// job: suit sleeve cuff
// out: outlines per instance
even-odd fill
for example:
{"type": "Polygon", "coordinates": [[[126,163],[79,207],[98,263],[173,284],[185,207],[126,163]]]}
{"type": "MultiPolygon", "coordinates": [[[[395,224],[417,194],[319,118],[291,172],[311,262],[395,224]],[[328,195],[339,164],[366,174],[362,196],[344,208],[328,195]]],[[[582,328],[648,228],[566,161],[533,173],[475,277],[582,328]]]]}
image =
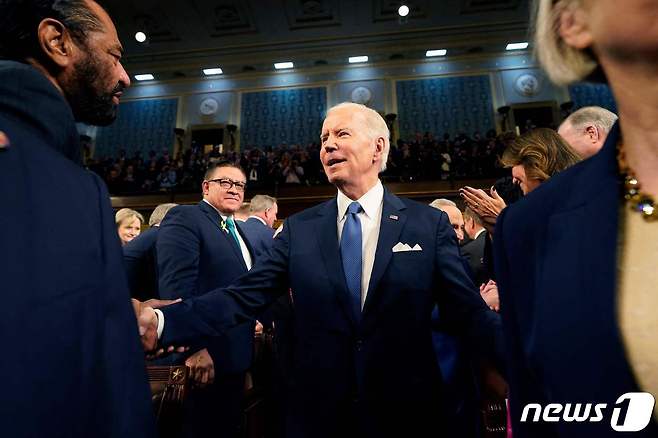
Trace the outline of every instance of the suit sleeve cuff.
{"type": "Polygon", "coordinates": [[[155,312],[158,318],[157,333],[158,340],[161,339],[164,328],[164,315],[162,311],[158,309],[153,309],[155,312]]]}

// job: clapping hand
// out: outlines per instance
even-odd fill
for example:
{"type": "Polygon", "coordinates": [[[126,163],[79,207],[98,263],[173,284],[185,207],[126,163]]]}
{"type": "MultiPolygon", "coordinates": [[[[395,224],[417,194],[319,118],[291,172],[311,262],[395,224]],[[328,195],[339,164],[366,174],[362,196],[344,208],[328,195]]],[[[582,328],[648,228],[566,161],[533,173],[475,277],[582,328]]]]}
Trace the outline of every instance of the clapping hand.
{"type": "Polygon", "coordinates": [[[468,207],[481,218],[486,229],[490,232],[492,232],[499,214],[506,206],[505,202],[498,194],[493,186],[490,190],[490,195],[483,190],[466,186],[460,190],[460,195],[464,200],[468,207]]]}

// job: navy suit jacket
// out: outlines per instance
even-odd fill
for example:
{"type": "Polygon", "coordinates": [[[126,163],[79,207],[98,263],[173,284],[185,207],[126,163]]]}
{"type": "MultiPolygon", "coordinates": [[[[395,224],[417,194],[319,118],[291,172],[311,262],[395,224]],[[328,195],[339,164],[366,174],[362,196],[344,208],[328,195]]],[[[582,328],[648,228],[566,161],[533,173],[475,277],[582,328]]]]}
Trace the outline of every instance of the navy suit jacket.
{"type": "MultiPolygon", "coordinates": [[[[496,225],[495,260],[506,340],[509,356],[509,377],[514,437],[525,438],[561,437],[598,438],[618,436],[610,427],[612,409],[618,397],[627,392],[639,391],[626,357],[618,328],[615,303],[617,279],[617,244],[619,224],[620,199],[616,147],[619,134],[616,126],[611,132],[602,150],[596,155],[555,176],[518,202],[504,210],[496,225]],[[520,423],[522,408],[529,403],[606,403],[608,407],[601,422],[520,423]]],[[[658,431],[654,422],[645,431],[630,434],[635,437],[657,436],[658,431]]]]}
{"type": "Polygon", "coordinates": [[[5,351],[0,364],[0,374],[6,376],[0,392],[0,421],[3,437],[151,437],[155,432],[143,355],[125,276],[120,246],[108,193],[102,180],[75,162],[79,157],[78,135],[72,112],[60,92],[37,70],[28,65],[0,60],[0,128],[10,140],[11,146],[0,150],[0,246],[2,253],[0,268],[0,287],[3,304],[0,308],[0,333],[5,351]]]}
{"type": "Polygon", "coordinates": [[[360,323],[354,320],[341,262],[337,234],[337,203],[334,199],[290,217],[276,239],[269,256],[231,286],[163,309],[165,320],[161,343],[181,345],[200,336],[215,336],[234,325],[251,318],[279,295],[291,288],[295,317],[293,322],[294,340],[288,427],[287,435],[298,437],[373,436],[419,436],[436,423],[441,380],[432,344],[431,313],[437,301],[452,327],[478,339],[481,345],[491,347],[499,337],[500,323],[498,316],[486,307],[464,270],[455,235],[445,213],[416,202],[398,198],[386,191],[375,259],[368,293],[360,323]],[[421,246],[423,251],[391,252],[398,242],[421,246]]]}
{"type": "Polygon", "coordinates": [[[241,229],[249,241],[253,249],[255,257],[258,259],[266,254],[272,246],[275,230],[263,223],[257,218],[250,217],[245,222],[241,223],[241,229]]]}
{"type": "Polygon", "coordinates": [[[124,262],[127,274],[129,287],[133,298],[143,301],[153,298],[159,298],[156,243],[159,229],[157,225],[145,231],[124,246],[123,247],[124,262]]]}
{"type": "MultiPolygon", "coordinates": [[[[206,202],[202,201],[195,206],[176,206],[168,212],[161,224],[157,244],[160,296],[165,299],[189,298],[201,295],[212,290],[230,285],[236,278],[248,271],[239,248],[232,237],[220,227],[221,217],[217,211],[206,202]]],[[[206,348],[213,359],[216,372],[238,373],[247,370],[251,364],[253,353],[254,322],[244,322],[228,331],[224,335],[197,347],[206,348]]],[[[248,241],[241,232],[243,239],[249,245],[248,241]]],[[[236,222],[239,232],[241,226],[236,222]]]]}

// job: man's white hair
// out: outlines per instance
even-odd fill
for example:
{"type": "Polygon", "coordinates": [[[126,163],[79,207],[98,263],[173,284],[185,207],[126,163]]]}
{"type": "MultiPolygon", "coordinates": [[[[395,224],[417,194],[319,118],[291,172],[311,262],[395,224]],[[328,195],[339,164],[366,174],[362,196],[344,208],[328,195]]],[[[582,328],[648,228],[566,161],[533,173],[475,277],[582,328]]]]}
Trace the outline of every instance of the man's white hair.
{"type": "Polygon", "coordinates": [[[604,132],[607,135],[618,118],[616,114],[604,108],[596,106],[589,106],[581,108],[574,112],[565,119],[563,123],[569,122],[576,131],[583,131],[588,125],[593,125],[604,132]]]}
{"type": "Polygon", "coordinates": [[[369,133],[372,139],[375,140],[380,137],[384,139],[384,147],[382,155],[382,160],[380,169],[380,173],[386,170],[386,166],[390,149],[390,132],[386,123],[382,116],[376,111],[364,105],[351,102],[344,102],[331,107],[327,112],[327,116],[333,111],[339,109],[348,108],[359,111],[364,116],[369,133]]]}
{"type": "Polygon", "coordinates": [[[431,202],[429,205],[430,206],[437,209],[442,210],[442,208],[440,207],[447,206],[457,207],[456,203],[448,199],[442,198],[438,198],[431,202]]]}

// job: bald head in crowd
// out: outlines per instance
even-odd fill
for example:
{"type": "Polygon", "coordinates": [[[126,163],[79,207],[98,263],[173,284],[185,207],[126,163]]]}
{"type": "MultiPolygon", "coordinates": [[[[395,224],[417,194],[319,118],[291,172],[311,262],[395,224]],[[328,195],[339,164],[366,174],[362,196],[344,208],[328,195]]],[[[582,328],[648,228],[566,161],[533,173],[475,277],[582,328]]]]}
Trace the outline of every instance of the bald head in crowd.
{"type": "Polygon", "coordinates": [[[464,237],[464,221],[462,213],[457,207],[453,201],[446,199],[441,198],[433,201],[430,204],[431,207],[438,209],[446,213],[453,228],[459,242],[463,241],[464,237]]]}
{"type": "Polygon", "coordinates": [[[590,106],[579,109],[566,118],[557,131],[583,159],[587,158],[597,153],[601,148],[609,132],[617,119],[616,115],[606,109],[595,106],[590,106]]]}

